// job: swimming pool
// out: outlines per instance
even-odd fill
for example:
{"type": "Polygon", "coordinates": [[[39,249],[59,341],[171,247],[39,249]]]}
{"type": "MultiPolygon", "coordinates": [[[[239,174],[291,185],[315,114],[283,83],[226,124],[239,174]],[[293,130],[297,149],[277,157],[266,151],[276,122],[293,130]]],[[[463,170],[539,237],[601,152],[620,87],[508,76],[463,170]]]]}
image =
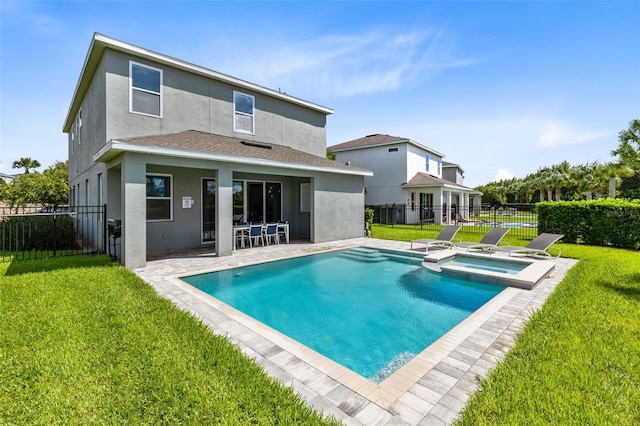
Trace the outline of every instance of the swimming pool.
{"type": "Polygon", "coordinates": [[[288,336],[374,382],[378,383],[503,290],[503,286],[478,283],[445,276],[430,271],[422,266],[422,256],[408,253],[366,248],[353,248],[186,277],[182,280],[288,336]]]}

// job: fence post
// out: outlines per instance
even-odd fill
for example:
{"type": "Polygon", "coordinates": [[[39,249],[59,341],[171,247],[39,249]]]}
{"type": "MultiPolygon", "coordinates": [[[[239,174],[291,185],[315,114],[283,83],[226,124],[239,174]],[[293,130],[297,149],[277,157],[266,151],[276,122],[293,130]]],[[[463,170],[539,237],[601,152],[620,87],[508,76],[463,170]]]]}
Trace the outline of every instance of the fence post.
{"type": "Polygon", "coordinates": [[[104,253],[107,253],[108,236],[107,215],[107,205],[103,204],[102,208],[103,224],[103,249],[104,253]]]}
{"type": "Polygon", "coordinates": [[[56,257],[57,233],[56,222],[56,213],[54,208],[53,219],[53,257],[56,257]]]}

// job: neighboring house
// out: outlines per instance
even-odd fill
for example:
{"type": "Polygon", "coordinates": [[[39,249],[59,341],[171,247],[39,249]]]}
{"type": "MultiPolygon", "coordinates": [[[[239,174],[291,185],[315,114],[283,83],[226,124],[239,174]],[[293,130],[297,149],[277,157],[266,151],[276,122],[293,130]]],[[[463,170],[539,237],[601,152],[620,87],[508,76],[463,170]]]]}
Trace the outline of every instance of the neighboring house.
{"type": "Polygon", "coordinates": [[[285,220],[290,222],[290,235],[316,243],[361,236],[364,228],[364,177],[373,175],[370,171],[326,159],[326,117],[333,113],[331,109],[196,65],[95,33],[88,51],[63,128],[69,135],[69,171],[71,204],[107,205],[107,218],[121,220],[121,260],[130,268],[144,266],[148,251],[194,247],[210,243],[217,256],[231,255],[233,246],[233,222],[239,220],[274,221],[285,220]]]}
{"type": "Polygon", "coordinates": [[[443,161],[444,154],[420,144],[410,139],[382,134],[374,134],[329,147],[336,155],[336,160],[343,163],[372,170],[374,175],[365,177],[366,194],[365,203],[369,205],[395,204],[408,206],[405,221],[409,223],[417,223],[423,221],[432,221],[439,224],[454,220],[456,212],[467,218],[471,209],[480,207],[480,198],[482,193],[463,185],[464,171],[459,165],[443,161]]]}
{"type": "Polygon", "coordinates": [[[3,173],[0,173],[0,179],[3,179],[5,183],[10,183],[17,177],[21,175],[19,174],[15,174],[11,175],[3,173]]]}

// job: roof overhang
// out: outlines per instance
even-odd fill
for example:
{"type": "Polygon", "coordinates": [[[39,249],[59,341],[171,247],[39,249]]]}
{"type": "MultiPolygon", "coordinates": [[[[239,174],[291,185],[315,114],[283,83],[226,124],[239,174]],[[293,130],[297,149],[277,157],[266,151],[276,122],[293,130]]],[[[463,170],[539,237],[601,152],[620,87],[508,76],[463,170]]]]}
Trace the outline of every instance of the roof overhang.
{"type": "Polygon", "coordinates": [[[411,184],[405,183],[401,185],[404,189],[430,188],[442,188],[454,192],[467,193],[470,195],[482,195],[482,192],[474,189],[454,184],[454,183],[449,184],[445,183],[439,183],[411,184]]]}
{"type": "Polygon", "coordinates": [[[125,153],[136,153],[184,158],[188,159],[212,161],[278,168],[283,168],[295,170],[321,172],[347,175],[366,176],[373,176],[373,172],[368,170],[358,169],[353,170],[338,168],[317,166],[306,164],[288,162],[252,157],[231,155],[188,149],[155,146],[151,145],[136,143],[129,141],[111,140],[96,153],[93,156],[93,162],[107,162],[125,153]]]}
{"type": "Polygon", "coordinates": [[[333,113],[332,109],[322,106],[255,84],[203,67],[150,50],[139,47],[95,32],[92,40],[81,71],[63,127],[63,132],[68,133],[79,110],[80,106],[93,78],[104,52],[107,48],[117,51],[123,52],[135,57],[142,58],[175,68],[231,84],[235,86],[249,90],[292,103],[329,115],[333,113]]]}
{"type": "Polygon", "coordinates": [[[407,144],[411,145],[435,155],[444,159],[445,155],[435,150],[425,146],[411,139],[398,139],[395,140],[368,145],[352,147],[345,148],[339,149],[333,149],[332,147],[328,147],[331,151],[336,152],[341,152],[361,150],[373,148],[377,147],[381,147],[402,144],[407,144]]]}

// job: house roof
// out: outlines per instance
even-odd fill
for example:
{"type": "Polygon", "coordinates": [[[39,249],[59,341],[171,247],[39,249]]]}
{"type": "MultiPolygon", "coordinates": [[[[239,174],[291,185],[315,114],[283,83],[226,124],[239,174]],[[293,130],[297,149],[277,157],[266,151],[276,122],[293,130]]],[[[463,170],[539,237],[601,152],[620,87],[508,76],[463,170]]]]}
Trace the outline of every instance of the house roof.
{"type": "Polygon", "coordinates": [[[93,37],[82,68],[63,127],[63,132],[68,133],[79,110],[83,99],[89,87],[104,52],[107,48],[125,53],[135,57],[148,59],[157,63],[228,83],[232,85],[306,107],[328,115],[333,113],[332,109],[294,97],[282,92],[270,89],[200,66],[150,50],[139,47],[95,32],[93,37]]]}
{"type": "Polygon", "coordinates": [[[445,161],[442,161],[442,167],[446,167],[457,168],[462,172],[464,173],[464,169],[458,164],[445,161]]]}
{"type": "Polygon", "coordinates": [[[356,139],[332,146],[327,148],[334,152],[338,152],[361,149],[372,147],[404,143],[410,144],[444,158],[444,154],[434,150],[408,138],[393,136],[385,134],[373,134],[360,138],[356,139]]]}
{"type": "Polygon", "coordinates": [[[404,187],[426,187],[441,186],[449,188],[458,190],[464,192],[472,193],[481,195],[482,193],[472,188],[456,184],[450,181],[443,179],[438,178],[429,174],[423,172],[419,172],[411,178],[408,182],[401,185],[404,187]]]}
{"type": "Polygon", "coordinates": [[[176,133],[135,137],[109,141],[103,148],[94,155],[93,161],[108,161],[125,152],[133,152],[189,158],[287,168],[369,176],[374,175],[370,170],[344,164],[324,157],[317,156],[285,146],[252,141],[246,141],[241,139],[193,130],[176,133]]]}

